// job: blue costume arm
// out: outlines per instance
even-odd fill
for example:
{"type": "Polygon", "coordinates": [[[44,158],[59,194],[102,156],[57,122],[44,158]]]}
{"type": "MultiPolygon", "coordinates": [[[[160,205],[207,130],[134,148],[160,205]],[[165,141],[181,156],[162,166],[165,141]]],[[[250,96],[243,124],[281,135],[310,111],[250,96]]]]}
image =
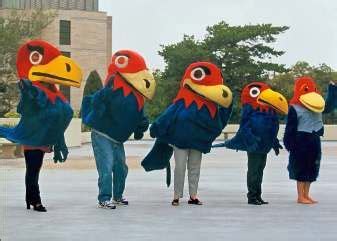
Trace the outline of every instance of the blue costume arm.
{"type": "Polygon", "coordinates": [[[226,126],[231,116],[233,108],[233,104],[231,104],[228,108],[220,107],[219,108],[219,114],[221,121],[222,125],[222,129],[226,126]]]}
{"type": "Polygon", "coordinates": [[[53,158],[55,163],[60,162],[65,162],[67,158],[69,151],[68,153],[68,149],[66,145],[64,135],[62,135],[58,140],[56,144],[55,142],[54,149],[54,156],[53,158]]]}
{"type": "Polygon", "coordinates": [[[92,113],[98,118],[100,118],[104,113],[106,109],[105,100],[105,90],[107,89],[105,86],[104,88],[96,92],[92,97],[91,103],[92,105],[92,113]]]}
{"type": "Polygon", "coordinates": [[[326,114],[332,112],[336,107],[337,109],[337,86],[334,84],[329,84],[328,89],[327,97],[326,98],[325,103],[325,108],[323,113],[326,114]]]}
{"type": "Polygon", "coordinates": [[[96,92],[93,96],[92,104],[93,110],[98,116],[97,117],[101,116],[105,111],[107,107],[106,105],[106,101],[107,97],[108,96],[113,94],[112,89],[113,85],[113,81],[115,77],[114,75],[112,76],[111,76],[106,85],[100,90],[96,92]]]}
{"type": "Polygon", "coordinates": [[[32,85],[31,81],[23,79],[18,83],[21,94],[20,101],[17,108],[17,112],[21,114],[30,113],[35,113],[37,108],[38,109],[44,108],[47,104],[48,99],[45,93],[36,87],[32,85]]]}
{"type": "Polygon", "coordinates": [[[139,140],[143,138],[144,134],[144,132],[148,129],[149,125],[149,122],[147,118],[144,114],[143,112],[142,115],[142,119],[138,125],[135,131],[134,132],[134,138],[137,140],[139,140]]]}
{"type": "MultiPolygon", "coordinates": [[[[221,122],[221,130],[227,125],[228,121],[229,120],[232,113],[232,109],[233,105],[232,103],[229,108],[225,108],[221,107],[219,109],[219,114],[221,122]]],[[[225,143],[218,143],[220,144],[215,144],[211,146],[213,147],[224,147],[225,145],[225,143]]]]}
{"type": "MultiPolygon", "coordinates": [[[[81,110],[81,115],[85,124],[90,124],[92,118],[100,118],[105,112],[107,108],[106,103],[107,96],[113,94],[112,88],[114,77],[115,76],[111,76],[109,80],[105,86],[101,89],[94,93],[94,94],[86,96],[83,98],[81,110]]],[[[111,108],[111,106],[108,107],[111,108]]]]}
{"type": "Polygon", "coordinates": [[[280,149],[283,149],[283,147],[279,142],[278,138],[276,137],[273,142],[273,146],[272,147],[276,155],[279,155],[280,149]]]}
{"type": "Polygon", "coordinates": [[[246,136],[245,138],[252,139],[258,139],[258,137],[253,134],[251,128],[252,122],[251,124],[250,117],[250,116],[254,110],[252,108],[250,105],[245,105],[243,108],[242,115],[240,123],[241,133],[242,134],[246,136]]]}
{"type": "Polygon", "coordinates": [[[296,110],[292,107],[290,107],[289,112],[287,117],[287,121],[285,130],[284,139],[283,138],[284,144],[285,146],[288,151],[294,150],[295,148],[295,140],[296,136],[297,128],[298,123],[296,110]]]}
{"type": "MultiPolygon", "coordinates": [[[[56,142],[54,145],[54,161],[55,163],[60,162],[65,162],[67,158],[69,152],[66,144],[65,141],[64,133],[60,133],[59,137],[58,137],[56,142]]],[[[73,116],[73,112],[72,111],[66,119],[69,120],[62,123],[62,127],[61,125],[59,129],[66,130],[69,125],[71,120],[73,116]]]]}
{"type": "Polygon", "coordinates": [[[245,105],[242,111],[242,115],[240,123],[240,127],[238,131],[234,137],[224,143],[224,146],[230,149],[252,152],[256,151],[260,138],[254,135],[251,129],[252,124],[250,118],[251,114],[254,112],[253,108],[249,105],[245,105]]]}
{"type": "Polygon", "coordinates": [[[170,126],[175,119],[176,117],[176,112],[178,108],[179,105],[177,104],[173,104],[167,108],[164,113],[161,114],[154,122],[151,126],[150,129],[150,134],[152,138],[164,136],[167,132],[170,126]]]}

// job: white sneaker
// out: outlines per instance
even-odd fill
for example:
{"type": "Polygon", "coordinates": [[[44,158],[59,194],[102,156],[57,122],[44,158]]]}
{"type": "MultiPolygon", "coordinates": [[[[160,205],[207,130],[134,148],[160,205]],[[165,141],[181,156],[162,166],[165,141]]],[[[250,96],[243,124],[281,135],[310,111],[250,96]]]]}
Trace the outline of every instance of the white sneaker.
{"type": "Polygon", "coordinates": [[[109,201],[99,202],[98,204],[98,208],[109,209],[116,209],[116,207],[112,202],[110,199],[109,201]]]}
{"type": "Polygon", "coordinates": [[[128,205],[129,203],[127,199],[126,198],[122,198],[118,200],[115,200],[114,198],[113,203],[113,204],[118,205],[128,205]]]}

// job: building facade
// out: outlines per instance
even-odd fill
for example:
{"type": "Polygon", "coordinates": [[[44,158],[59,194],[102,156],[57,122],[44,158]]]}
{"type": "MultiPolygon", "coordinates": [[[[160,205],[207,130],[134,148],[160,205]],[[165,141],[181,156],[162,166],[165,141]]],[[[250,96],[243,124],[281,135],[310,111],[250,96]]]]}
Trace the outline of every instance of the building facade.
{"type": "Polygon", "coordinates": [[[94,11],[98,11],[98,0],[0,0],[0,7],[4,8],[27,9],[60,9],[77,10],[94,11]]]}
{"type": "Polygon", "coordinates": [[[92,71],[97,71],[102,80],[105,78],[107,67],[110,61],[112,50],[112,18],[105,13],[98,11],[98,0],[0,0],[0,16],[8,14],[14,9],[18,9],[24,11],[30,11],[30,9],[54,9],[56,15],[54,21],[44,29],[41,38],[59,47],[64,55],[71,57],[79,63],[83,70],[83,83],[80,89],[64,87],[61,89],[69,99],[71,104],[75,110],[79,110],[83,96],[83,92],[86,80],[92,71]]]}

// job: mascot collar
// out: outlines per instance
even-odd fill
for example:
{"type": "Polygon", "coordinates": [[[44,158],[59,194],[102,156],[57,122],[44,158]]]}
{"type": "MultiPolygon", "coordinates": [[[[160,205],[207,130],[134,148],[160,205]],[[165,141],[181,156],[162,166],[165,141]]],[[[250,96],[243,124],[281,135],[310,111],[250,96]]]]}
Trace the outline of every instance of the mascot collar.
{"type": "Polygon", "coordinates": [[[214,119],[217,112],[217,105],[214,103],[203,98],[202,97],[195,94],[191,91],[185,88],[181,88],[178,93],[176,97],[173,102],[174,103],[175,103],[180,100],[184,100],[185,106],[185,108],[187,108],[194,102],[197,106],[198,110],[199,110],[204,106],[207,108],[212,118],[214,119]]]}
{"type": "Polygon", "coordinates": [[[137,102],[138,110],[139,111],[141,111],[143,109],[144,105],[144,97],[137,91],[133,89],[130,85],[125,82],[121,75],[117,72],[114,79],[113,90],[122,89],[124,97],[126,97],[130,95],[132,93],[135,97],[137,102]]]}
{"type": "Polygon", "coordinates": [[[43,84],[39,82],[32,82],[32,86],[33,85],[40,89],[46,94],[48,99],[54,104],[55,104],[57,96],[58,97],[64,102],[67,103],[68,101],[64,95],[63,95],[61,91],[59,91],[55,85],[51,85],[51,88],[55,89],[53,90],[52,90],[47,87],[43,84]]]}

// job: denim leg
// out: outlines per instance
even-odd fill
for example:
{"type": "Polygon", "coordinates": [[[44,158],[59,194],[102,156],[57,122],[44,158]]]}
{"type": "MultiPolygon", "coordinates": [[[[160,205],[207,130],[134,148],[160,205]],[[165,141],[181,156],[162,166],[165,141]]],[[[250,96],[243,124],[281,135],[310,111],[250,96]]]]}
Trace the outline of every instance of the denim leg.
{"type": "Polygon", "coordinates": [[[115,143],[113,144],[114,148],[113,152],[114,156],[113,175],[113,196],[114,200],[120,200],[123,196],[123,195],[125,188],[125,184],[128,172],[128,167],[126,163],[126,160],[124,148],[123,144],[119,144],[115,143]]]}
{"type": "Polygon", "coordinates": [[[98,202],[102,202],[110,200],[112,196],[112,171],[114,159],[112,142],[105,137],[93,131],[92,131],[91,135],[94,154],[96,162],[96,165],[99,177],[98,178],[98,185],[99,189],[98,202]]]}

